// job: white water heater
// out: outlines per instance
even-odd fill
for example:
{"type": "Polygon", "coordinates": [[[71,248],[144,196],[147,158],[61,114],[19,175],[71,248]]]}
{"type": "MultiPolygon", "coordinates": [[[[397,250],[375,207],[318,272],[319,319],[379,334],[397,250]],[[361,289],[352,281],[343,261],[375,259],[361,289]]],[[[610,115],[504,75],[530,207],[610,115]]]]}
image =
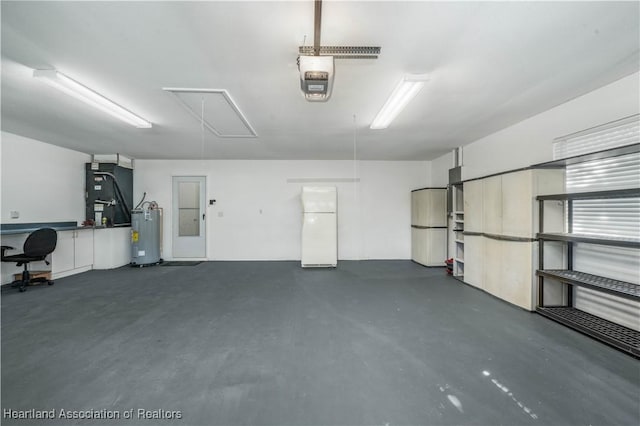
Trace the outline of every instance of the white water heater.
{"type": "Polygon", "coordinates": [[[131,248],[132,252],[131,261],[131,266],[144,266],[157,264],[161,262],[161,243],[162,239],[161,234],[162,209],[158,208],[157,204],[153,203],[147,208],[134,209],[131,213],[131,248]]]}

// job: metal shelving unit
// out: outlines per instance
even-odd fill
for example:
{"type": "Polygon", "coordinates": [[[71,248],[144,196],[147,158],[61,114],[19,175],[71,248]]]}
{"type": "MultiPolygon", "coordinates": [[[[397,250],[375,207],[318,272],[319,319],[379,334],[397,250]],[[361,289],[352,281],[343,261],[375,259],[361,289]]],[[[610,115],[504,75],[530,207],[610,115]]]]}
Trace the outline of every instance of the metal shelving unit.
{"type": "Polygon", "coordinates": [[[539,202],[539,232],[537,236],[539,240],[539,268],[536,273],[538,277],[538,302],[536,311],[542,315],[572,328],[640,358],[640,332],[606,320],[573,307],[573,286],[586,287],[599,291],[630,299],[640,299],[640,285],[573,270],[573,243],[583,243],[633,248],[640,248],[640,240],[629,238],[578,234],[572,233],[573,221],[573,200],[608,199],[640,197],[640,189],[619,190],[546,195],[536,197],[539,202]],[[544,233],[544,202],[550,200],[566,202],[568,233],[544,233]],[[544,269],[544,245],[545,241],[558,241],[566,244],[567,262],[567,269],[544,269]],[[546,277],[568,285],[567,306],[544,306],[544,281],[546,277]]]}
{"type": "Polygon", "coordinates": [[[640,357],[640,334],[636,331],[585,312],[571,307],[538,307],[537,312],[551,319],[604,342],[619,349],[630,353],[636,357],[640,357]]]}
{"type": "Polygon", "coordinates": [[[551,241],[561,241],[571,243],[580,242],[594,244],[613,246],[633,248],[640,248],[640,240],[622,237],[602,237],[593,235],[566,233],[538,233],[538,238],[541,239],[551,241]]]}
{"type": "Polygon", "coordinates": [[[619,296],[634,299],[640,299],[640,285],[635,284],[603,277],[591,274],[575,271],[554,269],[547,269],[545,270],[538,270],[537,273],[540,276],[554,279],[567,284],[583,287],[587,287],[619,296]]]}

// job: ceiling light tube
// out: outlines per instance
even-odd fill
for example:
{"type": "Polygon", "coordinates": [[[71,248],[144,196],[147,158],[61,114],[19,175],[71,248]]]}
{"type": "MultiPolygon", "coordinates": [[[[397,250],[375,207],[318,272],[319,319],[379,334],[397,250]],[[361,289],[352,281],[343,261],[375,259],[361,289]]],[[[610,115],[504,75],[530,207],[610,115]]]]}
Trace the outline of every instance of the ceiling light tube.
{"type": "Polygon", "coordinates": [[[370,126],[370,129],[378,130],[387,128],[390,124],[405,107],[417,94],[425,84],[423,83],[429,79],[425,73],[420,75],[411,75],[405,76],[395,88],[393,92],[375,118],[370,126]]]}
{"type": "Polygon", "coordinates": [[[152,124],[89,88],[79,83],[54,69],[48,70],[34,70],[33,76],[40,79],[49,85],[61,91],[66,94],[86,103],[87,104],[127,123],[139,128],[151,128],[152,124]]]}

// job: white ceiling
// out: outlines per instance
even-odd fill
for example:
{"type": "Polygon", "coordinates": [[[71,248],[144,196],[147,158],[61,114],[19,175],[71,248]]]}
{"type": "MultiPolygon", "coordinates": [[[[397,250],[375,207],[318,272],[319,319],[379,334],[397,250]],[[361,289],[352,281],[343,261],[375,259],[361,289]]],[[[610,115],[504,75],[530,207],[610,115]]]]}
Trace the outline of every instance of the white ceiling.
{"type": "Polygon", "coordinates": [[[2,130],[88,153],[121,153],[136,158],[201,158],[201,124],[161,87],[227,89],[258,134],[254,139],[227,139],[204,133],[204,156],[208,158],[257,159],[353,159],[354,134],[360,159],[399,160],[428,160],[639,70],[639,2],[325,2],[323,9],[322,45],[382,45],[378,60],[337,60],[333,94],[328,103],[308,103],[301,94],[296,63],[297,49],[307,35],[307,45],[313,40],[313,0],[294,2],[2,2],[2,130]],[[32,69],[54,68],[79,81],[154,123],[152,129],[137,129],[91,109],[31,77],[32,69]],[[429,73],[432,79],[387,130],[371,130],[367,127],[401,77],[407,73],[429,73]]]}

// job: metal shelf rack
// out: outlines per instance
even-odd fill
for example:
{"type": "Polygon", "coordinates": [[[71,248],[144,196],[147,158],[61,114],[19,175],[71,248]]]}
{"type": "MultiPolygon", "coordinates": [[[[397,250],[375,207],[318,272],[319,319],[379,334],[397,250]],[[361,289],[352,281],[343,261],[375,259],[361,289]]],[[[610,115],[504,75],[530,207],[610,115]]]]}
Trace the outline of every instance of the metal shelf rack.
{"type": "Polygon", "coordinates": [[[567,284],[594,289],[621,297],[633,299],[640,299],[640,285],[617,280],[577,271],[565,270],[558,270],[547,269],[545,270],[538,270],[537,273],[540,276],[554,279],[567,284]]]}
{"type": "Polygon", "coordinates": [[[640,197],[640,189],[617,190],[545,195],[536,197],[539,202],[539,232],[536,236],[539,240],[539,268],[536,272],[538,279],[538,304],[536,311],[542,315],[622,350],[636,357],[640,357],[640,332],[606,320],[573,307],[573,286],[585,287],[630,299],[640,299],[640,285],[617,280],[573,270],[573,243],[583,243],[633,248],[640,248],[640,240],[629,238],[578,234],[572,233],[573,221],[573,200],[610,199],[640,197]],[[568,233],[544,233],[544,202],[550,200],[562,201],[566,202],[568,233]],[[544,241],[558,241],[566,243],[567,261],[567,269],[544,269],[544,241]],[[567,306],[544,306],[544,278],[554,279],[569,286],[567,294],[567,306]]]}
{"type": "Polygon", "coordinates": [[[572,307],[538,307],[537,312],[542,315],[560,323],[604,342],[623,351],[625,351],[636,357],[640,357],[640,334],[636,331],[585,312],[572,307]]]}

